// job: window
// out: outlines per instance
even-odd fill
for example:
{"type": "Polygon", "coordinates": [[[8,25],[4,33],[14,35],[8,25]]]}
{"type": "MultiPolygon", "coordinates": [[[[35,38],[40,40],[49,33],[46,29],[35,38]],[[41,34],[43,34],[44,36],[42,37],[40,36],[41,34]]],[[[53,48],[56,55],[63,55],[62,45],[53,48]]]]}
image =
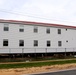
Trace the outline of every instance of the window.
{"type": "Polygon", "coordinates": [[[34,33],[37,33],[38,31],[38,27],[34,27],[34,33]]]}
{"type": "Polygon", "coordinates": [[[67,32],[67,29],[66,30],[67,32]]]}
{"type": "Polygon", "coordinates": [[[24,25],[19,25],[19,32],[24,32],[24,25]]]}
{"type": "Polygon", "coordinates": [[[24,29],[20,28],[22,29],[19,29],[19,32],[24,32],[24,29]]]}
{"type": "Polygon", "coordinates": [[[68,42],[68,40],[65,41],[68,42]]]}
{"type": "Polygon", "coordinates": [[[8,39],[4,39],[3,42],[3,46],[8,46],[8,39]]]}
{"type": "Polygon", "coordinates": [[[45,32],[49,34],[50,32],[50,28],[48,28],[45,30],[47,31],[45,32]]]}
{"type": "Polygon", "coordinates": [[[58,29],[58,34],[61,34],[61,29],[58,29]]]}
{"type": "Polygon", "coordinates": [[[62,46],[62,41],[58,41],[58,46],[62,46]]]}
{"type": "Polygon", "coordinates": [[[4,27],[4,31],[9,31],[9,27],[8,24],[5,24],[4,27]]]}
{"type": "Polygon", "coordinates": [[[24,40],[19,40],[19,46],[24,46],[24,40]]]}
{"type": "Polygon", "coordinates": [[[34,46],[38,46],[38,40],[34,40],[34,46]]]}
{"type": "Polygon", "coordinates": [[[51,46],[50,45],[50,41],[47,41],[47,47],[51,46]]]}

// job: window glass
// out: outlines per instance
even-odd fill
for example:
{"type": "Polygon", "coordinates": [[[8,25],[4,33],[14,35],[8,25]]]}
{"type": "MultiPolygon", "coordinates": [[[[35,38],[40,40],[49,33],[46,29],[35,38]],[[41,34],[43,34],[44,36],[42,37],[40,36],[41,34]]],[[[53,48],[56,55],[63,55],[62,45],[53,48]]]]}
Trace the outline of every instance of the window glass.
{"type": "Polygon", "coordinates": [[[62,41],[58,41],[58,46],[62,46],[62,41]]]}
{"type": "Polygon", "coordinates": [[[50,28],[48,28],[45,30],[47,31],[45,32],[49,34],[50,32],[50,28]]]}
{"type": "Polygon", "coordinates": [[[4,39],[3,42],[3,46],[8,46],[8,39],[4,39]]]}
{"type": "Polygon", "coordinates": [[[24,46],[24,40],[19,40],[19,46],[24,46]]]}
{"type": "Polygon", "coordinates": [[[58,34],[61,34],[61,29],[58,29],[58,34]]]}
{"type": "Polygon", "coordinates": [[[38,31],[38,27],[34,27],[34,33],[37,33],[38,31]]]}
{"type": "Polygon", "coordinates": [[[34,46],[38,46],[38,40],[34,40],[34,46]]]}
{"type": "Polygon", "coordinates": [[[4,31],[9,31],[9,25],[8,24],[4,24],[4,31]]]}
{"type": "Polygon", "coordinates": [[[19,25],[19,32],[24,32],[24,25],[19,25]]]}
{"type": "Polygon", "coordinates": [[[24,32],[24,29],[19,29],[19,32],[24,32]]]}
{"type": "Polygon", "coordinates": [[[47,40],[47,46],[49,47],[51,45],[49,40],[48,42],[47,40]]]}

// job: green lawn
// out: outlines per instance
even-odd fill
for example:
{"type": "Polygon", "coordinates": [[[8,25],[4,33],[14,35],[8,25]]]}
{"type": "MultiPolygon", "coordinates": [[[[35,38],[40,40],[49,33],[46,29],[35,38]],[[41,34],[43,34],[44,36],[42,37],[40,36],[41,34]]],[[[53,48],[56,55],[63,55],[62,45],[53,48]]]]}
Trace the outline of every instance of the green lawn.
{"type": "Polygon", "coordinates": [[[0,69],[4,69],[13,68],[20,68],[27,67],[25,68],[30,67],[34,67],[43,66],[52,65],[63,64],[76,63],[76,60],[74,59],[70,60],[63,60],[53,61],[49,61],[37,62],[31,62],[25,63],[27,62],[22,63],[18,63],[10,64],[0,64],[0,69]]]}

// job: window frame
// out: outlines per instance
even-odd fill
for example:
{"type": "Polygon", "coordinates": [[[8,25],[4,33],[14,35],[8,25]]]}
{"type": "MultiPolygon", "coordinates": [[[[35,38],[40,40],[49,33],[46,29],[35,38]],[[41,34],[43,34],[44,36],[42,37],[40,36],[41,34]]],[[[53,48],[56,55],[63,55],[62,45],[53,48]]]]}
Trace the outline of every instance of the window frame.
{"type": "Polygon", "coordinates": [[[61,47],[62,45],[62,41],[58,41],[58,46],[61,47]]]}
{"type": "Polygon", "coordinates": [[[38,45],[38,40],[34,40],[34,47],[37,47],[38,45]]]}
{"type": "Polygon", "coordinates": [[[24,32],[24,25],[19,25],[19,32],[24,32]]]}
{"type": "Polygon", "coordinates": [[[67,29],[66,30],[67,32],[67,29]]]}
{"type": "Polygon", "coordinates": [[[3,31],[9,31],[9,25],[8,24],[4,24],[3,31]]]}
{"type": "Polygon", "coordinates": [[[19,47],[23,47],[24,45],[24,40],[19,40],[19,47]]]}
{"type": "Polygon", "coordinates": [[[61,29],[58,29],[58,34],[61,34],[61,29]]]}
{"type": "Polygon", "coordinates": [[[20,32],[24,32],[24,28],[20,28],[19,31],[20,32]]]}
{"type": "Polygon", "coordinates": [[[8,39],[3,39],[3,46],[6,46],[7,48],[9,41],[8,43],[8,39]]]}
{"type": "Polygon", "coordinates": [[[38,27],[34,26],[34,33],[38,33],[38,27]]]}
{"type": "Polygon", "coordinates": [[[49,40],[47,40],[47,47],[50,47],[51,45],[51,41],[49,40]]]}
{"type": "Polygon", "coordinates": [[[47,28],[46,31],[47,34],[50,34],[50,28],[47,28]]]}
{"type": "Polygon", "coordinates": [[[68,40],[66,40],[66,43],[68,43],[68,40]]]}

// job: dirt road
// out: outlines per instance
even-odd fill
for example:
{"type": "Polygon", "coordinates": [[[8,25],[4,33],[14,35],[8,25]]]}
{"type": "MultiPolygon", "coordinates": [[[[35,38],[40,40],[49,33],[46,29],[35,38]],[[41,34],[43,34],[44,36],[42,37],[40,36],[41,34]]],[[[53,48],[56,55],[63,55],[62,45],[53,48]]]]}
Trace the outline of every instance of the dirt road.
{"type": "Polygon", "coordinates": [[[9,69],[0,69],[0,75],[17,75],[28,74],[35,73],[44,72],[48,72],[60,70],[68,69],[72,68],[76,68],[76,64],[74,63],[75,64],[71,64],[57,65],[47,66],[37,67],[27,68],[23,68],[9,69]]]}

